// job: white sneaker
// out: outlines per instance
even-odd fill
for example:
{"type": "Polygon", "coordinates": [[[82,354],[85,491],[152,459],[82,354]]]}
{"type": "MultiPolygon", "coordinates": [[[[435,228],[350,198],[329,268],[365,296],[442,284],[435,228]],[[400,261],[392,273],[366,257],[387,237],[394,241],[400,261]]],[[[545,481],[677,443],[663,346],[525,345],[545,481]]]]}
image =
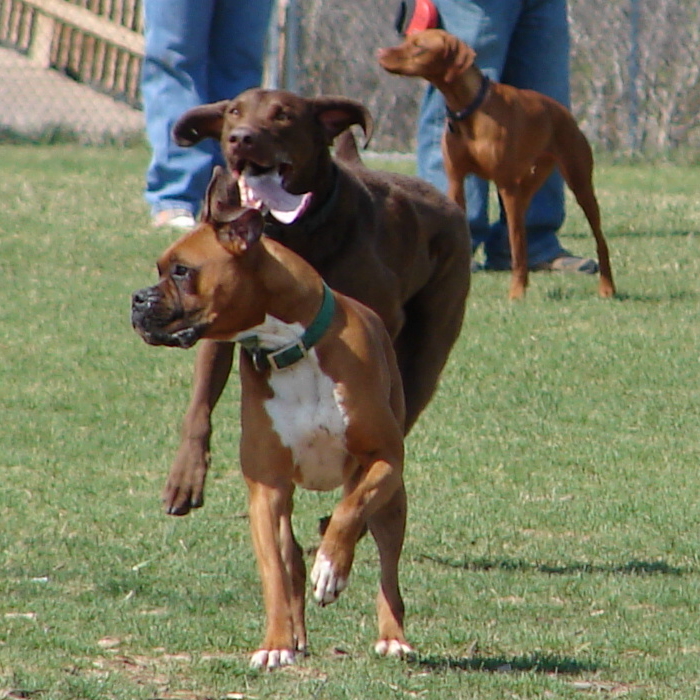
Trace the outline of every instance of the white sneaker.
{"type": "Polygon", "coordinates": [[[153,225],[156,227],[171,227],[181,229],[190,229],[195,227],[196,223],[193,215],[190,211],[183,209],[160,210],[153,218],[153,225]]]}

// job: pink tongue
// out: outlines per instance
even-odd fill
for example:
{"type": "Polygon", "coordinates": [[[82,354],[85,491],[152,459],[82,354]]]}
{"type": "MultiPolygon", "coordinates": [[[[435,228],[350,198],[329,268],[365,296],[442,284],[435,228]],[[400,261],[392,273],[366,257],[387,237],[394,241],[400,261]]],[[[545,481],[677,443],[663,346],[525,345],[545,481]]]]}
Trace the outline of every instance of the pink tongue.
{"type": "Polygon", "coordinates": [[[305,209],[311,197],[311,192],[300,195],[289,194],[281,185],[281,176],[277,173],[267,173],[259,176],[244,175],[245,187],[240,189],[249,189],[254,200],[258,200],[268,207],[273,216],[282,223],[291,224],[305,209]]]}

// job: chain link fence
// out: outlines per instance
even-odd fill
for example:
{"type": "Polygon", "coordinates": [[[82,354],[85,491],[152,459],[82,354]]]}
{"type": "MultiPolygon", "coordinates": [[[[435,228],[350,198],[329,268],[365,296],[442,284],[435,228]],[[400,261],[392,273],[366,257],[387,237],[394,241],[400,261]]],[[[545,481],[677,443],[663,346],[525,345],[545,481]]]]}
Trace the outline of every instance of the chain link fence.
{"type": "MultiPolygon", "coordinates": [[[[0,140],[27,139],[46,141],[71,138],[81,142],[129,141],[144,136],[139,91],[139,74],[143,50],[142,0],[0,0],[0,140]]],[[[573,112],[596,147],[615,152],[667,152],[675,149],[700,150],[700,4],[695,0],[570,0],[573,112]]],[[[371,110],[376,122],[372,146],[375,150],[408,152],[414,149],[416,116],[423,88],[420,81],[394,77],[381,70],[375,58],[377,48],[397,42],[393,24],[398,0],[278,0],[271,27],[265,82],[306,94],[342,94],[361,100],[371,110]]]]}

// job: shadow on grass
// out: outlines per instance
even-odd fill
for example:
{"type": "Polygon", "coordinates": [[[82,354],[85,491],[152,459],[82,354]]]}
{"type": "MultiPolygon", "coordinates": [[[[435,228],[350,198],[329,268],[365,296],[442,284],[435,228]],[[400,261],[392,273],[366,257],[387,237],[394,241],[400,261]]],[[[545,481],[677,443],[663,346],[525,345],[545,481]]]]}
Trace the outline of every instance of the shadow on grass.
{"type": "Polygon", "coordinates": [[[657,296],[642,294],[626,294],[616,295],[616,298],[623,302],[627,301],[645,303],[660,303],[677,302],[684,303],[688,302],[695,303],[698,299],[698,294],[691,290],[676,290],[666,294],[657,296]]]}
{"type": "Polygon", "coordinates": [[[476,671],[497,673],[532,672],[547,674],[554,673],[566,675],[578,675],[595,671],[599,669],[598,665],[590,661],[580,661],[570,657],[550,654],[533,654],[512,657],[500,656],[493,657],[477,655],[459,658],[432,656],[418,656],[413,663],[424,669],[435,671],[448,670],[476,671]]]}
{"type": "MultiPolygon", "coordinates": [[[[684,303],[693,302],[697,302],[699,296],[694,290],[681,289],[672,291],[667,294],[657,294],[657,295],[641,293],[616,292],[614,296],[613,300],[619,302],[633,302],[651,304],[658,304],[672,302],[679,302],[684,303]]],[[[545,296],[549,301],[558,302],[581,298],[582,294],[581,290],[577,288],[567,288],[562,286],[549,289],[545,291],[545,296]]]]}
{"type": "Polygon", "coordinates": [[[421,554],[416,557],[419,562],[427,561],[441,566],[474,571],[489,571],[493,570],[508,571],[531,571],[551,575],[570,575],[582,573],[597,574],[642,576],[664,575],[671,576],[681,576],[695,573],[691,570],[673,566],[663,561],[651,561],[633,560],[625,564],[615,565],[600,565],[581,562],[559,565],[540,563],[533,563],[522,560],[481,558],[472,560],[467,559],[457,560],[438,556],[421,554]]]}
{"type": "MultiPolygon", "coordinates": [[[[625,240],[633,242],[642,239],[650,240],[653,239],[659,239],[680,238],[685,239],[692,238],[696,232],[688,228],[678,228],[667,230],[648,230],[643,232],[639,231],[631,231],[627,229],[613,229],[612,232],[605,231],[606,238],[613,238],[617,240],[625,240]]],[[[586,238],[585,234],[581,234],[580,238],[586,238]]]]}

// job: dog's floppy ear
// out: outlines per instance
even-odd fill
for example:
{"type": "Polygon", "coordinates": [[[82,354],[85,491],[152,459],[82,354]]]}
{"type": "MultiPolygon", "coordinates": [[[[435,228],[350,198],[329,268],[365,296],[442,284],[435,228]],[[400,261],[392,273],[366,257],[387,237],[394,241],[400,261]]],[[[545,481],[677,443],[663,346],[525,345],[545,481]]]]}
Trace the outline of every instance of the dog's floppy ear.
{"type": "Polygon", "coordinates": [[[315,113],[326,133],[329,146],[334,138],[354,124],[360,125],[365,136],[365,148],[371,139],[373,128],[373,119],[368,109],[359,102],[342,97],[320,97],[312,100],[315,113]]]}
{"type": "Polygon", "coordinates": [[[456,77],[473,65],[476,57],[476,53],[473,48],[451,35],[447,35],[445,46],[445,57],[449,67],[446,72],[444,78],[446,83],[452,82],[456,77]]]}
{"type": "Polygon", "coordinates": [[[211,179],[208,185],[204,199],[201,218],[205,223],[224,223],[240,209],[240,194],[237,182],[226,169],[218,165],[214,167],[211,179]]]}
{"type": "Polygon", "coordinates": [[[242,255],[260,240],[263,232],[264,222],[262,213],[256,209],[239,207],[236,211],[231,213],[228,219],[224,222],[214,222],[217,238],[222,246],[233,255],[242,255]]]}
{"type": "Polygon", "coordinates": [[[237,183],[226,169],[220,166],[215,166],[205,197],[201,220],[213,226],[218,240],[224,248],[232,254],[239,255],[243,253],[261,237],[264,224],[262,214],[258,210],[240,207],[240,196],[237,183]]]}
{"type": "Polygon", "coordinates": [[[220,139],[223,126],[223,117],[229,101],[225,100],[219,102],[198,106],[187,111],[177,120],[173,128],[172,134],[176,143],[181,146],[191,146],[206,138],[220,139]]]}

